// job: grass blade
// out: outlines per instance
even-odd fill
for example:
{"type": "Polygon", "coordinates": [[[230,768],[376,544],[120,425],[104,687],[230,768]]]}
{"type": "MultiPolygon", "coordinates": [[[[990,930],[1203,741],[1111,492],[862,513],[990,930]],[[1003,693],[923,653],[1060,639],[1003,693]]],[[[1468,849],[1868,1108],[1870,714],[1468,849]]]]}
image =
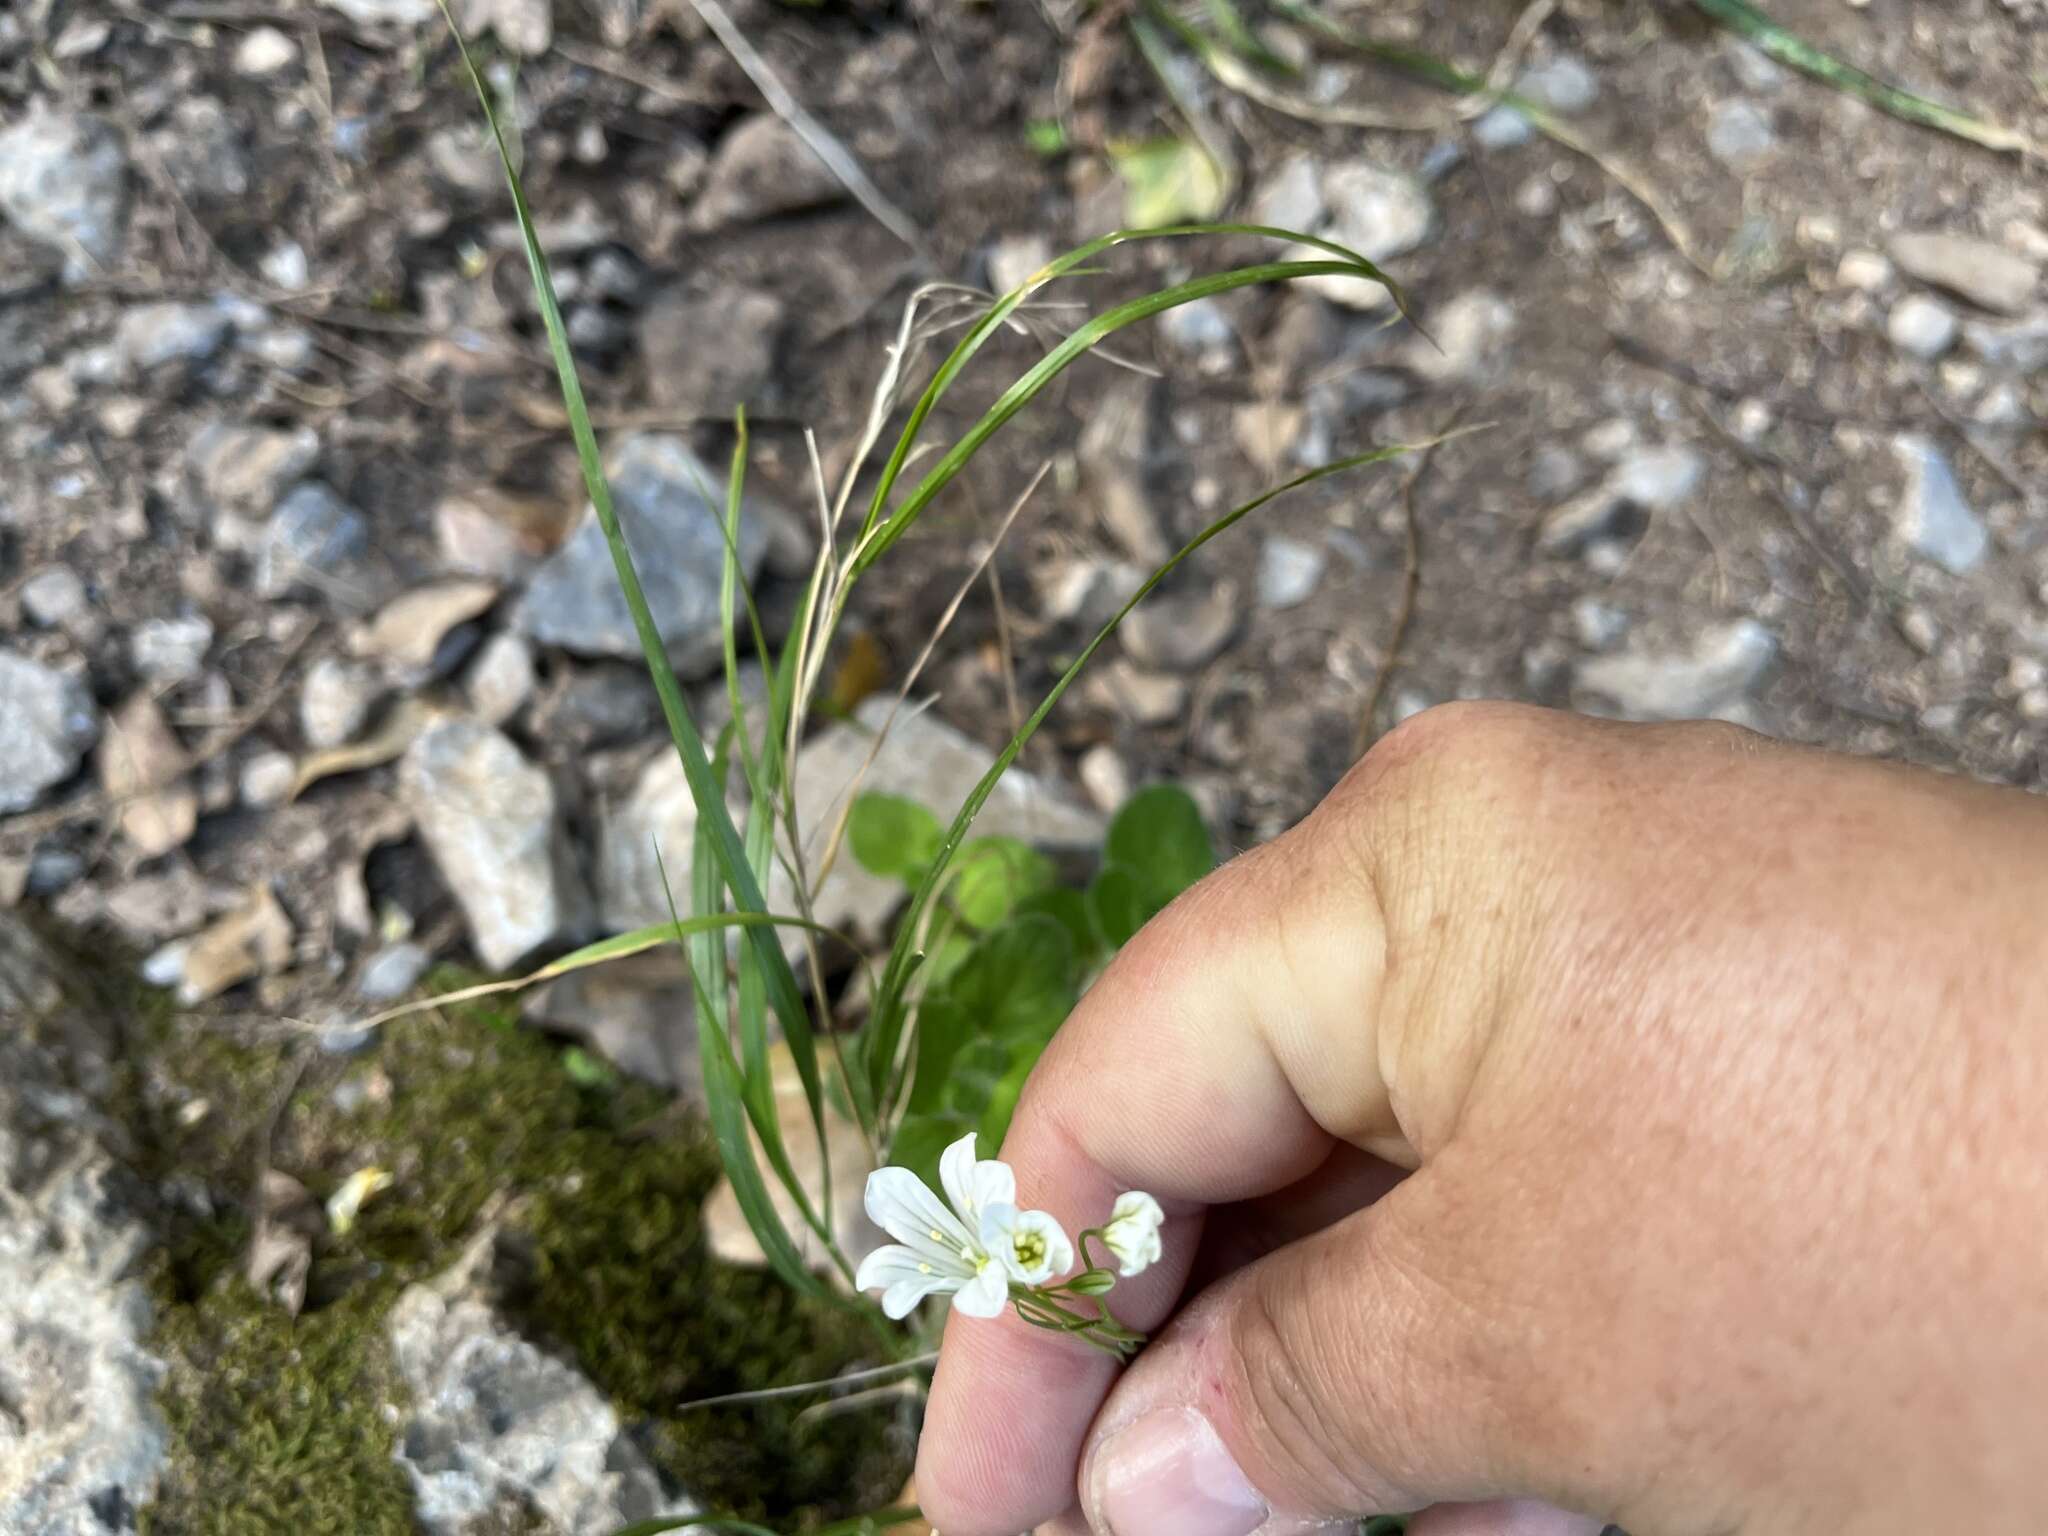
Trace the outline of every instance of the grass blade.
{"type": "MultiPolygon", "coordinates": [[[[1063,254],[996,302],[960,340],[918,400],[880,476],[861,530],[861,549],[853,568],[856,575],[880,553],[869,544],[883,523],[906,526],[973,453],[946,456],[952,467],[938,484],[920,483],[921,496],[885,515],[890,496],[928,416],[982,345],[1005,326],[1013,312],[1042,286],[1084,268],[1105,251],[1130,242],[1218,235],[1251,235],[1315,247],[1337,259],[1331,263],[1276,263],[1257,269],[1266,275],[1206,291],[1225,292],[1228,287],[1328,272],[1359,276],[1386,285],[1403,315],[1408,312],[1404,294],[1375,264],[1340,244],[1296,232],[1262,225],[1208,223],[1147,230],[1119,230],[1063,254]]],[[[1085,348],[1062,347],[1060,364],[1043,374],[1028,394],[991,425],[985,416],[974,449],[1085,348]]],[[[1183,292],[1181,297],[1158,305],[1151,314],[1205,295],[1201,292],[1183,292]]],[[[881,546],[901,535],[899,526],[881,546]]]]}
{"type": "MultiPolygon", "coordinates": [[[[773,1205],[748,1135],[748,1122],[756,1118],[744,1075],[734,1058],[721,1002],[725,994],[725,944],[713,933],[699,933],[688,940],[687,967],[694,995],[707,1113],[726,1174],[742,1212],[774,1271],[797,1291],[821,1300],[834,1295],[810,1270],[773,1205]]],[[[692,872],[693,905],[721,905],[725,895],[714,861],[706,857],[709,839],[700,816],[692,872]]],[[[657,845],[654,851],[672,913],[675,904],[657,845]]],[[[790,1179],[790,1192],[801,1208],[805,1202],[800,1185],[790,1179]]],[[[768,1128],[775,1131],[772,1096],[766,1107],[768,1128]]],[[[768,1135],[761,1135],[764,1150],[769,1147],[768,1135]]]]}
{"type": "Polygon", "coordinates": [[[1888,83],[1842,61],[1793,34],[1746,0],[1691,0],[1695,8],[1779,62],[1860,99],[1889,115],[1997,151],[2040,157],[2042,147],[2022,132],[1982,119],[1888,83]]]}
{"type": "Polygon", "coordinates": [[[1000,779],[1070,685],[1138,604],[1197,550],[1245,518],[1284,495],[1331,476],[1384,461],[1429,445],[1403,444],[1377,449],[1311,469],[1239,506],[1207,526],[1148,577],[1066,669],[962,804],[928,873],[918,885],[899,924],[899,940],[892,950],[877,991],[870,1024],[863,1038],[863,1064],[885,1117],[897,1095],[896,1060],[907,1018],[903,1000],[916,961],[909,938],[915,934],[973,820],[1000,779]]]}
{"type": "MultiPolygon", "coordinates": [[[[1183,304],[1240,288],[1319,275],[1352,275],[1383,283],[1402,305],[1401,293],[1376,266],[1361,257],[1338,260],[1305,260],[1269,262],[1213,273],[1121,304],[1096,316],[1070,334],[1015,381],[982,416],[932,467],[904,501],[866,537],[852,567],[856,575],[873,564],[911,525],[918,516],[992,436],[1076,360],[1118,330],[1183,304]]],[[[1334,249],[1327,243],[1255,226],[1199,226],[1190,228],[1268,234],[1334,249]]],[[[1004,312],[1000,303],[990,315],[1004,312]]]]}
{"type": "Polygon", "coordinates": [[[589,967],[624,959],[666,944],[681,943],[694,934],[752,927],[790,927],[851,943],[841,932],[796,916],[764,913],[722,912],[639,928],[586,945],[523,976],[466,987],[399,1005],[347,1025],[349,1029],[367,1029],[422,1011],[519,991],[589,967]]]}
{"type": "MultiPolygon", "coordinates": [[[[445,0],[438,1],[496,145],[506,178],[585,484],[612,556],[617,576],[701,822],[709,828],[717,864],[738,908],[763,913],[767,905],[729,812],[645,598],[612,501],[548,265],[523,188],[487,86],[445,0]]],[[[808,1097],[821,1107],[822,1095],[812,1028],[789,963],[773,933],[750,927],[746,940],[761,966],[770,1001],[782,1026],[808,1097]]]]}

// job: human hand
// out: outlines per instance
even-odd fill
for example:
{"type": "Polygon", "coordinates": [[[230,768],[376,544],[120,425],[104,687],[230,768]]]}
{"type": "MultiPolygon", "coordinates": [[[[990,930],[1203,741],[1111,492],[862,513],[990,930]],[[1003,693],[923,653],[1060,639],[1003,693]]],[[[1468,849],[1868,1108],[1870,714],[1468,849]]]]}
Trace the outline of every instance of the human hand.
{"type": "Polygon", "coordinates": [[[1122,1320],[1156,1336],[1129,1368],[1010,1318],[949,1326],[927,1412],[917,1485],[944,1536],[1002,1536],[1079,1510],[1113,1536],[1278,1536],[1369,1513],[1424,1509],[1413,1534],[1593,1531],[1613,1520],[1644,1536],[1837,1536],[1930,1530],[2033,1534],[2048,1527],[2048,803],[2015,792],[1785,747],[1727,726],[1625,727],[1508,706],[1454,706],[1420,715],[1387,737],[1303,825],[1210,877],[1147,927],[1081,1002],[1032,1077],[1004,1147],[1025,1202],[1083,1226],[1128,1187],[1153,1191],[1168,1210],[1164,1260],[1113,1293],[1122,1320]]]}

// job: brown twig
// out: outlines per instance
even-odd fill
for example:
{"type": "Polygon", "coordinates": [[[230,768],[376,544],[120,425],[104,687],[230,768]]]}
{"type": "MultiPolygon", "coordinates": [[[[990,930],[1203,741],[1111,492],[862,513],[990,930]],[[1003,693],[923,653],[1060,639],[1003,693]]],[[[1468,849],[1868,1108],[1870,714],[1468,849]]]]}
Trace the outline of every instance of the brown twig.
{"type": "Polygon", "coordinates": [[[1412,619],[1419,590],[1421,563],[1421,536],[1415,504],[1416,489],[1433,456],[1435,441],[1420,449],[1413,468],[1404,482],[1401,497],[1404,525],[1404,560],[1402,593],[1384,658],[1375,675],[1373,686],[1359,718],[1354,744],[1354,758],[1363,757],[1376,738],[1374,722],[1385,697],[1412,619]]]}

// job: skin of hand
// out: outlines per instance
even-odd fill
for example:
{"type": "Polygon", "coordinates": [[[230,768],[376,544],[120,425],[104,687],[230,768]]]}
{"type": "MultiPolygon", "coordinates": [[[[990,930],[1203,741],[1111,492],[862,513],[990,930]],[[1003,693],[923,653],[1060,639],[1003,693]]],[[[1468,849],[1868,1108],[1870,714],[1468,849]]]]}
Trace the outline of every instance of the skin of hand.
{"type": "Polygon", "coordinates": [[[1007,1536],[1047,1521],[1115,1536],[1285,1536],[1369,1513],[1420,1510],[1413,1536],[1547,1536],[1618,1523],[1641,1536],[1858,1536],[1948,1529],[1989,1536],[2048,1531],[2048,801],[1923,772],[1791,748],[1725,725],[1625,726],[1511,706],[1459,705],[1425,712],[1388,735],[1304,823],[1190,890],[1125,948],[1061,1030],[1030,1081],[1005,1146],[1025,1204],[1049,1209],[1073,1231],[1101,1220],[1120,1190],[1147,1189],[1166,1207],[1165,1258],[1112,1293],[1114,1310],[1153,1339],[1129,1368],[1009,1317],[950,1321],[928,1406],[916,1480],[927,1516],[945,1536],[1007,1536]]]}

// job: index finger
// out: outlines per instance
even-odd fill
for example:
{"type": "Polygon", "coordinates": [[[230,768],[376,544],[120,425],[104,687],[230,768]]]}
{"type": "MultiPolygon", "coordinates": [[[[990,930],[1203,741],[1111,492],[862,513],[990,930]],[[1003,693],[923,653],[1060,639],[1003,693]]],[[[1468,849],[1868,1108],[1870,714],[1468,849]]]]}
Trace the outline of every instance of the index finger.
{"type": "MultiPolygon", "coordinates": [[[[1339,1137],[1409,1164],[1379,1068],[1375,1016],[1384,962],[1384,929],[1346,787],[1292,832],[1220,870],[1183,896],[1126,946],[1062,1027],[1029,1081],[1002,1153],[1016,1170],[1020,1203],[1050,1211],[1071,1231],[1102,1224],[1118,1193],[1141,1188],[1158,1198],[1166,1214],[1163,1259],[1142,1275],[1118,1284],[1110,1299],[1118,1319],[1143,1332],[1158,1326],[1178,1304],[1208,1207],[1276,1192],[1316,1168],[1339,1137]]],[[[1117,1373],[1111,1358],[1007,1314],[992,1321],[950,1318],[927,1410],[916,1479],[927,1517],[948,1536],[1008,1536],[1061,1514],[1075,1503],[1077,1463],[1087,1430],[1117,1373]]]]}

